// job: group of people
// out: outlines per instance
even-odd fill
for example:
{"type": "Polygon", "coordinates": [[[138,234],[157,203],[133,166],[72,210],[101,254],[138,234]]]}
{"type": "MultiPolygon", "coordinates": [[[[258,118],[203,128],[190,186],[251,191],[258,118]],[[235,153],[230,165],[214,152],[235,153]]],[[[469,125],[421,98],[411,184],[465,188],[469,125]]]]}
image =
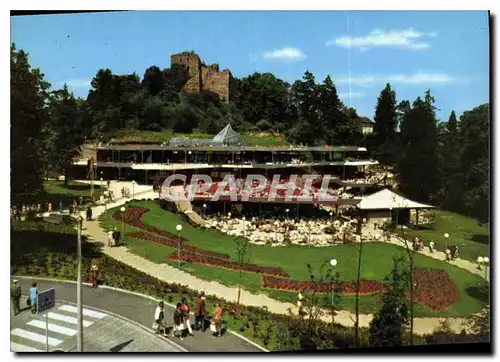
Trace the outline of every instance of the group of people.
{"type": "Polygon", "coordinates": [[[108,246],[110,247],[114,246],[118,246],[119,244],[121,234],[115,226],[114,230],[112,230],[108,231],[108,246]]]}
{"type": "MultiPolygon", "coordinates": [[[[21,288],[19,284],[18,285],[18,280],[14,279],[11,285],[11,299],[14,311],[14,315],[18,315],[21,311],[20,302],[22,294],[21,288]]],[[[27,306],[30,307],[32,314],[35,314],[37,311],[37,298],[39,293],[36,282],[33,282],[29,290],[29,295],[26,301],[27,306]]]]}
{"type": "Polygon", "coordinates": [[[130,190],[126,187],[122,187],[121,190],[121,196],[126,198],[130,197],[130,190]]]}
{"type": "Polygon", "coordinates": [[[445,254],[446,252],[446,260],[448,261],[452,261],[458,258],[459,257],[459,253],[458,246],[456,245],[451,245],[449,249],[446,249],[445,254]]]}
{"type": "MultiPolygon", "coordinates": [[[[187,330],[190,336],[194,335],[190,320],[190,316],[191,312],[188,303],[187,298],[183,298],[181,303],[177,303],[176,308],[173,314],[173,318],[172,337],[176,337],[182,340],[185,331],[187,330]]],[[[194,315],[195,315],[195,329],[204,332],[206,328],[205,323],[206,312],[205,299],[205,295],[202,290],[197,297],[194,315]]],[[[157,333],[161,333],[167,336],[167,323],[165,313],[165,306],[163,301],[160,301],[155,311],[153,326],[157,333]]],[[[215,336],[220,337],[222,334],[222,321],[223,311],[220,305],[217,302],[213,322],[211,325],[211,330],[215,336]]]]}

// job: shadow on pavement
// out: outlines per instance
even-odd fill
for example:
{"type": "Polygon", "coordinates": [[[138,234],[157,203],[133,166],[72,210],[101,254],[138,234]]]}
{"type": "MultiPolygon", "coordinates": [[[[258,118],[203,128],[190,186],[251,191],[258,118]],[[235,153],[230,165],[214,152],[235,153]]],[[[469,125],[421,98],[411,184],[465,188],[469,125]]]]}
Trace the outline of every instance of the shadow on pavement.
{"type": "Polygon", "coordinates": [[[133,342],[133,339],[126,341],[115,346],[110,349],[110,352],[118,352],[122,350],[122,349],[128,345],[133,342]]]}

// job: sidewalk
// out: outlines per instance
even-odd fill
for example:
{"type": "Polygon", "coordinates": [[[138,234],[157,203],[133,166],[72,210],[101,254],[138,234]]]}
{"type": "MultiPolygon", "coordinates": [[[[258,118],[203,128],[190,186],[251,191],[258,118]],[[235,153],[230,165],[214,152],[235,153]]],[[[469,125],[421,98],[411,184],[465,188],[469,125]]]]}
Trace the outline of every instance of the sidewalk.
{"type": "MultiPolygon", "coordinates": [[[[219,338],[213,336],[209,329],[204,332],[194,331],[195,335],[185,337],[182,341],[177,338],[165,337],[154,334],[151,328],[155,310],[158,304],[156,300],[107,288],[99,288],[95,289],[85,285],[82,289],[82,296],[83,304],[89,308],[95,308],[101,313],[106,313],[111,324],[111,317],[118,319],[114,314],[130,321],[129,325],[137,335],[133,339],[123,322],[114,322],[113,330],[115,331],[117,343],[113,344],[110,336],[110,340],[102,339],[96,342],[98,335],[96,331],[87,331],[90,326],[84,328],[84,338],[90,337],[89,342],[96,348],[109,349],[131,339],[138,340],[139,337],[144,338],[143,333],[147,333],[149,339],[153,344],[144,342],[142,352],[154,351],[154,343],[158,344],[158,348],[169,348],[176,351],[180,351],[178,345],[190,352],[262,352],[257,347],[234,335],[226,333],[219,338]],[[131,323],[143,326],[139,328],[131,323]],[[127,338],[119,336],[130,336],[127,338]]],[[[69,282],[59,282],[16,277],[25,295],[28,291],[32,280],[37,281],[38,288],[42,291],[54,287],[56,291],[56,300],[62,303],[76,303],[76,284],[69,282]]],[[[165,316],[168,328],[172,326],[174,308],[165,304],[165,316]]],[[[131,342],[128,348],[133,348],[136,344],[131,342]]],[[[30,311],[20,313],[30,316],[30,311]]],[[[191,316],[191,323],[194,324],[194,316],[191,316]]],[[[89,319],[84,312],[84,320],[89,319]]],[[[26,306],[22,299],[21,306],[26,306]]],[[[111,330],[105,333],[113,333],[111,330]]],[[[91,351],[88,347],[86,351],[91,351]]]]}
{"type": "MultiPolygon", "coordinates": [[[[209,281],[203,280],[178,269],[167,264],[158,264],[129,252],[127,248],[123,246],[117,247],[111,247],[103,246],[102,251],[103,253],[132,267],[167,283],[179,283],[184,284],[195,290],[204,290],[207,294],[211,294],[231,301],[235,301],[237,297],[238,289],[226,286],[214,281],[209,281]]],[[[294,314],[298,314],[298,307],[294,304],[275,300],[263,294],[253,294],[245,290],[241,290],[241,296],[240,300],[242,304],[259,307],[266,306],[270,312],[281,314],[288,314],[289,307],[294,314]]],[[[414,318],[414,332],[417,334],[431,333],[431,331],[447,318],[437,318],[431,317],[427,318],[414,318]]],[[[106,245],[107,235],[102,229],[97,221],[92,221],[84,223],[84,233],[89,237],[89,241],[99,241],[106,245]]],[[[349,311],[343,310],[336,313],[335,322],[345,326],[354,326],[355,315],[349,311]]],[[[464,318],[448,318],[452,329],[458,333],[462,330],[464,318]]],[[[360,326],[364,327],[368,327],[373,315],[371,314],[360,314],[360,326]]],[[[332,322],[327,311],[325,311],[325,315],[321,318],[326,322],[332,322]]]]}

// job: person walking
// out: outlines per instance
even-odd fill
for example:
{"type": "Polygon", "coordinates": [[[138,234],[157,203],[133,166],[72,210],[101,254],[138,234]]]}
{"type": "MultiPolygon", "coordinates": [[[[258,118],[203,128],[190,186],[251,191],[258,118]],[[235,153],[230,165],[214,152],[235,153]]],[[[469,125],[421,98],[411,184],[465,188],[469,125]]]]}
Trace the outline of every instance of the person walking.
{"type": "Polygon", "coordinates": [[[118,246],[119,245],[120,237],[120,233],[116,227],[115,226],[113,233],[113,238],[115,242],[115,246],[118,246]]]}
{"type": "Polygon", "coordinates": [[[21,292],[21,288],[18,284],[18,280],[13,280],[11,287],[11,299],[14,311],[14,315],[16,315],[20,313],[20,304],[21,292]]]}
{"type": "Polygon", "coordinates": [[[92,210],[90,206],[88,206],[86,211],[87,221],[91,221],[92,219],[92,210]]]}
{"type": "Polygon", "coordinates": [[[97,288],[97,280],[99,273],[99,268],[96,261],[94,261],[92,266],[91,267],[91,283],[93,288],[97,288]]]}
{"type": "Polygon", "coordinates": [[[109,247],[113,246],[114,243],[113,232],[111,229],[110,232],[109,230],[107,234],[108,236],[108,245],[109,247]]]}
{"type": "Polygon", "coordinates": [[[196,303],[195,320],[195,325],[197,330],[201,329],[203,333],[205,330],[205,300],[204,291],[203,291],[198,295],[196,303]]]}
{"type": "Polygon", "coordinates": [[[164,307],[164,302],[160,301],[155,311],[153,327],[157,332],[157,333],[161,333],[165,335],[166,336],[167,334],[166,329],[166,325],[164,307]]]}
{"type": "Polygon", "coordinates": [[[177,303],[176,310],[174,311],[173,318],[173,323],[174,325],[172,331],[172,337],[178,337],[181,340],[183,340],[182,331],[183,333],[183,320],[181,308],[181,303],[177,303]],[[180,333],[176,336],[176,332],[180,333]]]}
{"type": "Polygon", "coordinates": [[[220,303],[217,303],[216,305],[216,309],[214,315],[214,325],[215,329],[214,334],[215,335],[218,337],[220,337],[222,332],[222,320],[223,310],[220,305],[220,303]]]}
{"type": "Polygon", "coordinates": [[[33,282],[31,287],[29,291],[29,298],[31,309],[32,314],[35,314],[37,311],[37,298],[39,291],[38,293],[37,283],[35,282],[33,282]]]}
{"type": "Polygon", "coordinates": [[[187,298],[183,298],[182,300],[181,309],[183,313],[184,317],[185,328],[187,328],[188,332],[192,337],[194,334],[191,327],[190,318],[190,308],[187,302],[187,298]]]}

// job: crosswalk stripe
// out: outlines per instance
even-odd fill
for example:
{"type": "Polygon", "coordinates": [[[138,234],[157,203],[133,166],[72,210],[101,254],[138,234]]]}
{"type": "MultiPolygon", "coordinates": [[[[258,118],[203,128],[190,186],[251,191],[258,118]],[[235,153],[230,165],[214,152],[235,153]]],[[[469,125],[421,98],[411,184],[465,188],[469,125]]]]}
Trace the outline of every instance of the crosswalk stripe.
{"type": "MultiPolygon", "coordinates": [[[[77,318],[72,317],[52,312],[48,312],[48,318],[66,322],[72,324],[78,324],[78,322],[77,318]]],[[[87,327],[93,324],[93,322],[85,320],[83,320],[83,327],[87,327]]]]}
{"type": "MultiPolygon", "coordinates": [[[[73,336],[77,334],[77,331],[73,329],[57,325],[58,324],[49,323],[48,326],[49,331],[69,336],[73,336]]],[[[40,320],[32,320],[26,324],[28,325],[45,330],[47,326],[46,324],[47,323],[40,320]]]]}
{"type": "Polygon", "coordinates": [[[44,352],[41,350],[39,350],[35,348],[20,344],[14,342],[10,342],[10,346],[11,352],[44,352]]]}
{"type": "MultiPolygon", "coordinates": [[[[45,344],[46,342],[46,337],[47,336],[36,333],[25,330],[20,328],[17,328],[11,331],[12,335],[21,337],[30,340],[40,343],[45,344]]],[[[57,346],[63,342],[64,341],[56,338],[50,337],[49,336],[48,341],[49,345],[54,347],[57,346]]]]}
{"type": "MultiPolygon", "coordinates": [[[[83,315],[98,319],[103,319],[106,315],[106,314],[92,310],[84,308],[83,309],[83,315]]],[[[59,309],[64,311],[73,313],[77,313],[77,307],[69,305],[64,305],[60,307],[59,308],[59,309]]]]}

